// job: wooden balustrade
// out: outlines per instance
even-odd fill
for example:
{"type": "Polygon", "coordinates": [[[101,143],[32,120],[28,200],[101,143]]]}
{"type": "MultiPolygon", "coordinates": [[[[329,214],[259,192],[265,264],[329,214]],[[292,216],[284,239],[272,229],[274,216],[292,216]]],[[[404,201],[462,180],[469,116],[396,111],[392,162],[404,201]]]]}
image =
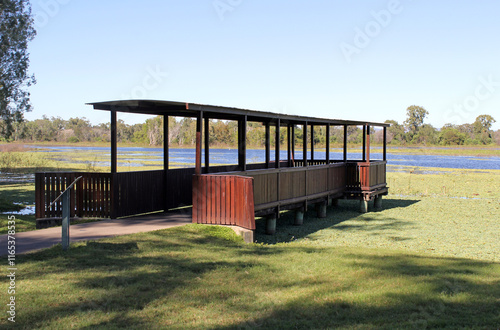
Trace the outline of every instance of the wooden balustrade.
{"type": "Polygon", "coordinates": [[[386,161],[373,161],[369,162],[348,162],[346,165],[346,181],[347,179],[346,188],[350,191],[358,190],[365,191],[369,191],[386,185],[386,161]]]}
{"type": "Polygon", "coordinates": [[[113,176],[112,197],[113,211],[110,217],[115,218],[151,212],[160,211],[165,208],[165,179],[163,170],[155,171],[127,172],[115,173],[113,176]]]}
{"type": "Polygon", "coordinates": [[[35,212],[36,218],[55,218],[62,217],[62,202],[58,201],[49,208],[49,206],[77,177],[82,176],[82,179],[77,182],[70,194],[70,216],[74,217],[105,218],[110,216],[111,212],[111,187],[112,175],[109,173],[90,173],[68,172],[59,172],[55,173],[35,173],[35,212]]]}
{"type": "Polygon", "coordinates": [[[108,218],[115,218],[165,210],[176,207],[193,205],[193,218],[196,222],[238,225],[249,229],[254,228],[253,215],[255,211],[285,206],[328,197],[337,198],[348,192],[350,197],[360,193],[365,194],[377,189],[386,187],[386,161],[358,162],[338,162],[332,161],[328,164],[321,160],[310,162],[313,166],[300,166],[304,161],[300,160],[295,162],[296,167],[266,168],[266,164],[253,164],[248,171],[238,171],[236,166],[211,167],[210,171],[214,173],[193,178],[194,168],[168,170],[166,176],[164,170],[153,171],[112,173],[83,173],[77,172],[37,173],[35,177],[36,193],[36,219],[62,217],[62,204],[57,202],[49,208],[50,203],[78,176],[83,176],[71,192],[71,217],[108,218]]]}
{"type": "Polygon", "coordinates": [[[251,230],[255,230],[254,208],[253,183],[253,178],[231,175],[194,175],[192,187],[193,199],[193,223],[206,224],[229,225],[239,226],[251,230]]]}

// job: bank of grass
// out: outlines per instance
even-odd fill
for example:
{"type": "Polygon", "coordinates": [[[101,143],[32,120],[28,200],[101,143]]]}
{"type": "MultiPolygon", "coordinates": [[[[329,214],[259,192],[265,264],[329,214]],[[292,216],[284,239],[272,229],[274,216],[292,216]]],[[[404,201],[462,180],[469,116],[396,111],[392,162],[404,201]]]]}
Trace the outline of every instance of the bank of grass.
{"type": "Polygon", "coordinates": [[[500,157],[500,145],[476,146],[395,146],[389,145],[387,149],[389,153],[396,154],[405,154],[428,155],[458,156],[468,156],[491,157],[500,157]]]}
{"type": "MultiPolygon", "coordinates": [[[[0,234],[5,234],[8,230],[8,215],[22,209],[27,205],[34,205],[34,184],[27,182],[14,183],[4,182],[0,182],[0,213],[6,213],[4,214],[0,214],[0,234]]],[[[16,215],[17,223],[16,222],[18,232],[30,231],[36,229],[36,223],[34,215],[16,215]]]]}
{"type": "Polygon", "coordinates": [[[24,173],[22,174],[50,171],[73,171],[85,169],[85,165],[81,164],[79,165],[74,163],[53,159],[49,153],[37,153],[25,151],[8,151],[6,152],[0,152],[0,172],[3,173],[24,173]]]}
{"type": "Polygon", "coordinates": [[[493,199],[500,200],[500,170],[476,170],[460,169],[416,167],[409,167],[391,166],[389,163],[388,168],[389,172],[393,168],[400,170],[399,172],[391,172],[387,173],[387,182],[391,196],[441,197],[460,198],[493,199]]]}
{"type": "MultiPolygon", "coordinates": [[[[237,329],[242,328],[281,329],[368,328],[484,328],[495,329],[500,323],[500,264],[467,259],[446,258],[377,248],[315,246],[307,242],[271,245],[245,244],[227,228],[189,225],[172,229],[126,236],[92,242],[73,244],[68,252],[63,252],[59,246],[37,253],[17,257],[16,300],[18,307],[16,325],[26,329],[109,328],[237,329]]],[[[5,316],[0,319],[0,325],[7,326],[8,322],[5,316]]],[[[8,280],[4,276],[0,281],[6,285],[8,280]]]]}
{"type": "Polygon", "coordinates": [[[281,242],[305,241],[315,246],[362,246],[376,248],[387,248],[412,253],[416,252],[448,257],[461,257],[500,262],[500,241],[497,236],[500,231],[500,190],[500,171],[486,171],[445,169],[446,173],[420,174],[415,169],[402,173],[388,172],[387,179],[390,194],[383,199],[383,210],[377,211],[373,209],[373,201],[369,205],[369,214],[359,214],[359,204],[354,201],[339,200],[339,207],[328,209],[327,218],[317,219],[314,207],[310,208],[302,227],[293,226],[294,212],[284,212],[278,223],[277,234],[273,236],[264,235],[265,228],[262,224],[258,229],[257,241],[273,244],[281,242]]]}

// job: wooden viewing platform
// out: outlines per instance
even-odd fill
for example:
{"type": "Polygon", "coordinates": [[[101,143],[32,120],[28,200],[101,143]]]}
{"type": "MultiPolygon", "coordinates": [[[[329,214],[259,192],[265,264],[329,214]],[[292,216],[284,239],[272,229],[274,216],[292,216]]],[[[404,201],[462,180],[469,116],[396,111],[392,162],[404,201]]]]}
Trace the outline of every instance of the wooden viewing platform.
{"type": "Polygon", "coordinates": [[[368,201],[375,199],[375,207],[381,207],[381,199],[388,191],[386,180],[386,128],[390,125],[382,123],[317,118],[197,104],[166,101],[132,100],[92,103],[93,109],[111,111],[111,173],[60,172],[35,173],[37,226],[41,227],[52,219],[61,217],[62,207],[60,202],[46,208],[76,177],[83,176],[71,194],[71,217],[117,218],[193,205],[192,218],[194,223],[240,226],[255,231],[255,216],[268,216],[267,231],[272,234],[281,210],[296,209],[296,224],[300,224],[309,204],[317,204],[318,216],[326,216],[326,207],[328,203],[340,198],[359,199],[361,212],[368,212],[368,201]],[[168,124],[164,125],[164,170],[117,173],[117,112],[122,112],[164,116],[164,123],[168,123],[168,116],[196,118],[196,164],[194,168],[169,169],[168,124]],[[238,164],[226,166],[210,166],[209,129],[210,119],[238,121],[238,164]],[[247,122],[261,122],[265,128],[265,163],[248,164],[246,156],[247,122]],[[347,131],[349,126],[363,126],[363,140],[362,159],[353,160],[347,158],[347,131]],[[344,130],[343,159],[330,159],[330,131],[332,126],[341,126],[344,130]],[[383,129],[383,160],[370,160],[370,127],[379,126],[383,129]],[[314,129],[317,125],[325,127],[327,137],[325,159],[317,159],[314,148],[314,129]],[[280,140],[280,128],[286,128],[287,158],[280,160],[280,144],[274,146],[274,160],[271,160],[271,128],[275,127],[275,142],[280,140]],[[303,133],[302,155],[311,155],[298,160],[295,156],[295,128],[301,125],[303,133]],[[204,152],[204,163],[202,167],[202,148],[204,152]],[[312,140],[308,141],[308,129],[312,140]]]}

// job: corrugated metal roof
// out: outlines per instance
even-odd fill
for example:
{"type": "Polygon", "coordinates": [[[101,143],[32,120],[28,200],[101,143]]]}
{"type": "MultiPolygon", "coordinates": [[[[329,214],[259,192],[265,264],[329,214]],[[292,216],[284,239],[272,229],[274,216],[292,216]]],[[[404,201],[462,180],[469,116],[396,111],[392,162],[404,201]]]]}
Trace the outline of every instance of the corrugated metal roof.
{"type": "Polygon", "coordinates": [[[208,105],[183,102],[152,100],[123,100],[121,101],[112,101],[88,103],[97,110],[101,110],[154,115],[165,115],[185,117],[197,117],[202,111],[204,118],[209,118],[227,120],[236,120],[246,116],[248,121],[261,122],[271,122],[280,119],[281,124],[302,124],[306,123],[314,125],[323,125],[327,124],[336,125],[366,125],[387,127],[391,124],[353,120],[333,119],[291,115],[230,107],[208,105]]]}

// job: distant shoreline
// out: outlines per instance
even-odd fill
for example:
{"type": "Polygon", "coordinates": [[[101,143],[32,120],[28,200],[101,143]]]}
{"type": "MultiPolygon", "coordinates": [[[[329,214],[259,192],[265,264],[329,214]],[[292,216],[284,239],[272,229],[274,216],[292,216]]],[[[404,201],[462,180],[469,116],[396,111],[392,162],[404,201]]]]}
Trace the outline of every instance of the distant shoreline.
{"type": "MultiPolygon", "coordinates": [[[[394,146],[389,145],[387,148],[388,153],[397,154],[445,155],[456,156],[481,156],[485,157],[496,156],[500,156],[500,146],[495,145],[485,146],[472,146],[468,145],[464,146],[394,146]]],[[[0,143],[0,151],[12,151],[16,152],[29,151],[30,147],[35,146],[41,146],[88,147],[110,147],[110,143],[106,142],[78,142],[74,143],[62,142],[15,142],[11,143],[0,143]]],[[[118,148],[135,148],[158,149],[163,147],[160,145],[154,146],[136,143],[118,143],[118,148]]],[[[211,145],[210,149],[237,149],[237,146],[217,145],[211,145]]],[[[189,145],[173,145],[169,148],[176,149],[195,149],[195,146],[189,145]]],[[[348,145],[348,151],[356,151],[361,150],[361,145],[348,145]]],[[[259,146],[249,146],[247,150],[264,150],[264,148],[259,146]]],[[[331,146],[330,150],[334,150],[343,149],[343,146],[335,144],[331,146]]],[[[314,151],[325,152],[325,146],[316,146],[314,151]]],[[[383,145],[372,144],[371,149],[380,149],[383,145]]],[[[296,145],[296,150],[301,152],[302,146],[296,145]]],[[[286,146],[281,146],[281,150],[286,150],[286,146]]],[[[270,150],[275,150],[272,146],[270,150]]]]}

